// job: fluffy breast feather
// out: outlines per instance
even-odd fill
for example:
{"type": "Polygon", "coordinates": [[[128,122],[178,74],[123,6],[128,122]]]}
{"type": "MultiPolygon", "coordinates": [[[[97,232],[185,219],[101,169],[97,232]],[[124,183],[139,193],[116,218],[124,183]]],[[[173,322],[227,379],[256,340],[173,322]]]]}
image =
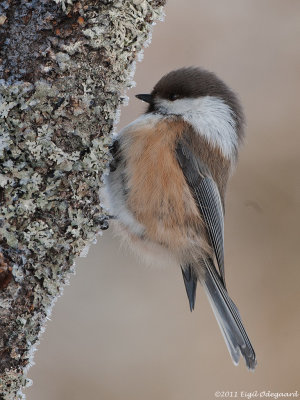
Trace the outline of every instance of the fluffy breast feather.
{"type": "MultiPolygon", "coordinates": [[[[205,238],[205,230],[196,205],[176,158],[175,153],[176,142],[186,129],[186,123],[178,118],[165,118],[155,124],[140,129],[138,125],[124,131],[120,139],[123,154],[126,160],[126,168],[128,195],[126,203],[128,208],[138,221],[145,229],[145,237],[152,242],[158,243],[175,252],[182,251],[194,245],[199,248],[199,241],[205,238]]],[[[204,242],[202,247],[207,248],[204,242]]]]}
{"type": "Polygon", "coordinates": [[[179,117],[165,117],[154,114],[146,114],[123,129],[118,136],[121,162],[116,171],[108,176],[109,190],[113,213],[117,216],[123,236],[136,247],[141,247],[141,253],[145,253],[146,247],[151,252],[159,247],[172,253],[176,259],[192,260],[206,253],[211,253],[206,231],[202,218],[176,158],[176,153],[175,149],[178,139],[184,135],[199,158],[206,164],[218,186],[222,197],[224,192],[229,162],[208,143],[205,138],[195,132],[191,126],[179,117]]]}

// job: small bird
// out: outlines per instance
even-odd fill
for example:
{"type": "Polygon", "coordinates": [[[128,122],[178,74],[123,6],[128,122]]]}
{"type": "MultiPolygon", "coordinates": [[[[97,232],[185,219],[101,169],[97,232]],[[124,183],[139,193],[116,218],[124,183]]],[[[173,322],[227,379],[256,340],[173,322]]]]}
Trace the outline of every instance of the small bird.
{"type": "Polygon", "coordinates": [[[110,211],[117,220],[119,230],[130,245],[146,259],[152,256],[160,262],[168,258],[175,260],[180,265],[191,312],[194,308],[197,282],[201,283],[207,295],[233,361],[237,365],[242,354],[249,369],[253,370],[257,364],[254,350],[242,323],[238,309],[229,296],[226,287],[224,265],[224,200],[227,181],[237,161],[238,151],[244,136],[244,116],[240,103],[231,89],[213,73],[197,67],[188,67],[173,71],[163,76],[154,87],[150,94],[139,94],[135,97],[149,104],[146,112],[123,129],[116,137],[111,147],[112,161],[110,165],[110,173],[105,178],[110,211]]]}

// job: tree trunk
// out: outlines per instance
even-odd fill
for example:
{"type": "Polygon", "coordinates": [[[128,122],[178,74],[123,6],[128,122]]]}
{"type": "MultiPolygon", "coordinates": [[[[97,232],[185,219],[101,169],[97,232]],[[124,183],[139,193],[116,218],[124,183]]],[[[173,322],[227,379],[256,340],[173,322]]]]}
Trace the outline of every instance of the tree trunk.
{"type": "Polygon", "coordinates": [[[102,184],[101,177],[107,163],[110,137],[119,107],[124,100],[124,91],[131,83],[134,67],[134,61],[149,38],[152,24],[162,17],[162,10],[165,0],[88,0],[76,1],[68,0],[42,1],[8,0],[0,3],[0,116],[1,120],[0,155],[1,162],[0,181],[1,216],[0,221],[0,399],[22,399],[22,389],[28,382],[26,375],[41,333],[55,301],[62,292],[63,285],[69,278],[73,268],[75,258],[94,240],[97,233],[108,225],[99,200],[99,190],[102,184]]]}

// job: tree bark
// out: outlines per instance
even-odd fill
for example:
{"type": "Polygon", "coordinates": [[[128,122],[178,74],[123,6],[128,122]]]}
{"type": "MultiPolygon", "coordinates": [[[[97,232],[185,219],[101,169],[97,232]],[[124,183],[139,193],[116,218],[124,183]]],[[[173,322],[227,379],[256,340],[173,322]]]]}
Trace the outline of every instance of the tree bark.
{"type": "Polygon", "coordinates": [[[80,1],[64,0],[8,0],[0,3],[0,158],[1,162],[0,181],[0,199],[1,207],[0,232],[0,398],[5,400],[23,398],[22,390],[29,382],[26,375],[41,333],[54,303],[60,294],[73,269],[75,257],[91,244],[98,232],[108,225],[99,200],[99,190],[102,184],[101,176],[107,165],[110,136],[120,105],[124,100],[124,91],[131,83],[135,60],[149,38],[152,24],[162,17],[162,10],[165,0],[84,0],[80,1]]]}

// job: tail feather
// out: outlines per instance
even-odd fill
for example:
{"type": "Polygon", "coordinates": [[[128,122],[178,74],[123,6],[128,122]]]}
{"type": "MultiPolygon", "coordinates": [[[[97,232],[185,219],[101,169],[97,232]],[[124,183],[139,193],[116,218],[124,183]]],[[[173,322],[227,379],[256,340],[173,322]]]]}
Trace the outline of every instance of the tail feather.
{"type": "Polygon", "coordinates": [[[196,292],[197,284],[197,276],[194,271],[193,267],[190,265],[185,266],[187,267],[181,267],[182,271],[183,278],[186,290],[187,295],[189,300],[190,310],[193,311],[195,303],[196,292]]]}
{"type": "Polygon", "coordinates": [[[229,296],[221,281],[219,276],[211,260],[205,260],[206,275],[204,281],[202,282],[220,328],[223,335],[230,354],[235,365],[238,364],[240,357],[240,352],[243,356],[247,366],[250,370],[254,370],[257,362],[254,350],[242,323],[239,311],[229,296]]]}

